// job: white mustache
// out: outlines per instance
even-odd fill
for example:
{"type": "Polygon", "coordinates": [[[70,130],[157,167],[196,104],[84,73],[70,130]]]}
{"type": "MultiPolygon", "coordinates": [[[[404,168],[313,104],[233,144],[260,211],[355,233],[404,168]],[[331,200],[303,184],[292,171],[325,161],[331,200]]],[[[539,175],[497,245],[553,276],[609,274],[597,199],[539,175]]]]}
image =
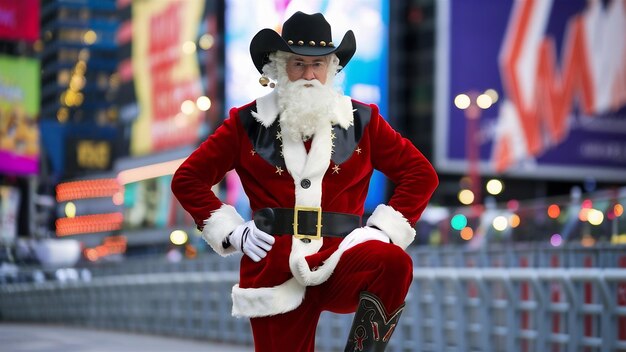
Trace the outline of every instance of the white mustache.
{"type": "Polygon", "coordinates": [[[309,87],[321,88],[325,86],[317,79],[311,80],[309,80],[301,79],[290,83],[294,86],[299,87],[311,88],[309,87]]]}

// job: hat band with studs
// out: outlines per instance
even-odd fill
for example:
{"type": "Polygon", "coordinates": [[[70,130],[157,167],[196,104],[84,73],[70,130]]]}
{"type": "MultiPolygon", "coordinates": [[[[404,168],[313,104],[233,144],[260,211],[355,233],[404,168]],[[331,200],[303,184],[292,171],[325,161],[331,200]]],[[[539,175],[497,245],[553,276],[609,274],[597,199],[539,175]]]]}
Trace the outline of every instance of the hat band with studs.
{"type": "MultiPolygon", "coordinates": [[[[303,46],[305,43],[304,41],[300,40],[296,42],[295,44],[293,40],[288,40],[287,43],[289,46],[296,44],[299,46],[303,46]]],[[[324,41],[320,41],[319,43],[319,46],[324,47],[328,46],[329,47],[334,47],[334,46],[333,42],[328,42],[328,43],[324,41]]],[[[315,41],[310,41],[306,44],[308,44],[308,46],[314,46],[318,45],[315,41]]]]}

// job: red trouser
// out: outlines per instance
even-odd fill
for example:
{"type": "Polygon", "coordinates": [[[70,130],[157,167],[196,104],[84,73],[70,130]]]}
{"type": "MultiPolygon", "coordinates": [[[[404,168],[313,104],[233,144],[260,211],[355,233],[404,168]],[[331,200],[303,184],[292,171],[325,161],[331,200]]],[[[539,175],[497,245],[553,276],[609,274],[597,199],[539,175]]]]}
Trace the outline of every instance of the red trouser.
{"type": "Polygon", "coordinates": [[[359,296],[362,291],[367,291],[379,297],[388,312],[392,312],[403,303],[412,280],[412,261],[409,255],[398,246],[377,241],[368,241],[352,248],[344,253],[330,278],[320,285],[308,287],[302,304],[295,310],[279,315],[250,319],[254,338],[255,352],[314,352],[316,329],[321,312],[326,310],[337,313],[351,313],[355,311],[359,301],[359,296]]]}

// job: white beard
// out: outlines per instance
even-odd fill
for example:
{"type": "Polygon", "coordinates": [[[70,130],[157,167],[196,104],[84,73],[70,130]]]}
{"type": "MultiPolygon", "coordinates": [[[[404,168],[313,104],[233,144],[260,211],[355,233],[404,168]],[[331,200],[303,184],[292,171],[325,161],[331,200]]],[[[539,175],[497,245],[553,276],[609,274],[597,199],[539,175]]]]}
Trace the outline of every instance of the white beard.
{"type": "Polygon", "coordinates": [[[282,135],[295,141],[299,141],[306,140],[313,136],[320,128],[325,128],[329,127],[335,119],[336,109],[341,94],[330,85],[324,85],[316,80],[309,81],[305,80],[300,80],[293,82],[285,80],[278,85],[278,102],[280,114],[280,123],[282,135]],[[304,85],[313,85],[308,87],[304,85]]]}

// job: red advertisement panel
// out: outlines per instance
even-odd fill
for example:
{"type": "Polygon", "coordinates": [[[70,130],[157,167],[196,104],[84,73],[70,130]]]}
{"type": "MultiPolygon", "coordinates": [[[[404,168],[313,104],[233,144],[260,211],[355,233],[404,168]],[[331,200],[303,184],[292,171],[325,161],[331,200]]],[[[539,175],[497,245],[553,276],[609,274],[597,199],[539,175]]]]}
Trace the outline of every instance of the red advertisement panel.
{"type": "Polygon", "coordinates": [[[19,40],[34,41],[39,38],[40,24],[39,26],[40,8],[39,0],[0,0],[0,39],[9,40],[19,40]]]}

